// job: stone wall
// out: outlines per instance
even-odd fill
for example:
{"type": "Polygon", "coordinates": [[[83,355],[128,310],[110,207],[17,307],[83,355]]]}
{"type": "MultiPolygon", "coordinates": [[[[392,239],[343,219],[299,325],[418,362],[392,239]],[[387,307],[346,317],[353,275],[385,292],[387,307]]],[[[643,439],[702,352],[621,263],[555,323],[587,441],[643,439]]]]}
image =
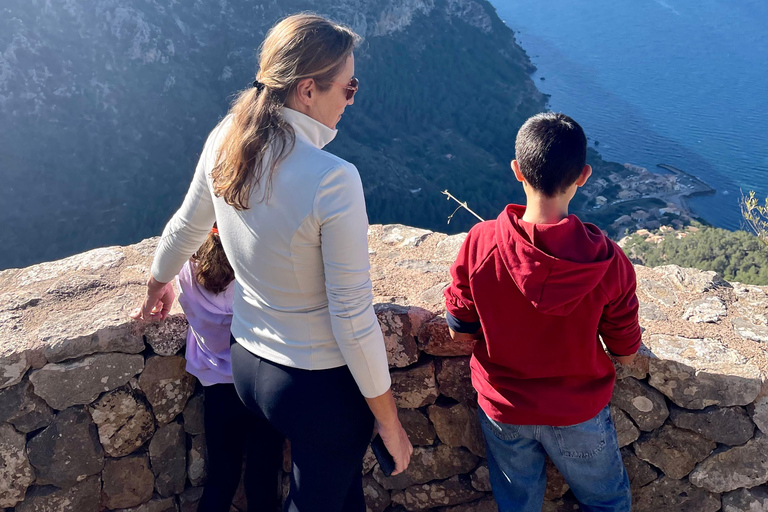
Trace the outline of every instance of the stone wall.
{"type": "MultiPolygon", "coordinates": [[[[128,312],[139,303],[156,239],[130,246],[100,249],[55,262],[0,272],[0,508],[17,512],[126,510],[146,512],[195,511],[206,475],[203,400],[199,383],[184,371],[183,348],[186,324],[177,304],[165,324],[143,325],[128,320],[128,312]]],[[[621,368],[611,407],[638,511],[768,511],[768,299],[768,288],[726,283],[711,273],[670,266],[653,269],[637,267],[644,347],[634,366],[621,368]]],[[[406,473],[388,479],[380,472],[370,451],[364,460],[364,485],[370,511],[494,511],[468,367],[470,346],[451,342],[443,316],[442,291],[449,280],[448,269],[463,238],[398,226],[372,226],[369,239],[376,310],[384,333],[401,419],[415,447],[411,466],[406,473]]],[[[546,511],[576,511],[574,498],[557,470],[549,463],[546,511]]],[[[242,488],[233,504],[236,510],[246,510],[242,488]]]]}

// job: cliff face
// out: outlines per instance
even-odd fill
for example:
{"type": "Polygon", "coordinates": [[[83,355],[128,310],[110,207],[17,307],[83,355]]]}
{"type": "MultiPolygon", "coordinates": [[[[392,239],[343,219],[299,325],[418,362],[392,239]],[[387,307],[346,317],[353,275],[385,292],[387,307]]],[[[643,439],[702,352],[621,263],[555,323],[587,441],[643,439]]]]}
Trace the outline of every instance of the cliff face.
{"type": "MultiPolygon", "coordinates": [[[[58,261],[0,272],[0,508],[14,507],[13,511],[50,510],[95,511],[143,506],[148,510],[194,510],[206,475],[201,393],[194,378],[184,372],[183,347],[187,325],[177,303],[164,324],[140,325],[126,317],[142,297],[156,238],[130,246],[99,249],[58,261]]],[[[637,266],[643,348],[635,365],[620,368],[611,409],[632,487],[635,510],[652,512],[753,511],[768,508],[768,384],[768,288],[725,282],[714,273],[669,266],[652,269],[637,266]]],[[[450,278],[447,272],[465,235],[450,236],[400,225],[373,225],[369,234],[375,307],[383,332],[400,416],[416,449],[409,471],[393,479],[383,476],[370,452],[364,462],[364,483],[369,510],[379,512],[401,510],[494,511],[467,363],[472,347],[451,341],[443,315],[442,291],[450,278]]],[[[546,511],[573,510],[574,500],[563,477],[549,464],[546,511]]],[[[235,502],[237,510],[245,510],[242,493],[235,502]]]]}
{"type": "MultiPolygon", "coordinates": [[[[138,0],[97,0],[87,3],[10,0],[0,19],[0,113],[6,121],[0,127],[0,160],[8,176],[0,192],[0,223],[14,226],[6,241],[13,251],[0,251],[0,269],[60,257],[92,247],[125,243],[157,234],[182,199],[205,137],[226,111],[233,93],[251,84],[256,66],[256,51],[268,28],[285,15],[309,9],[350,25],[366,39],[357,52],[357,69],[362,85],[354,106],[347,110],[338,138],[329,149],[355,163],[361,171],[373,222],[406,222],[438,227],[451,211],[438,191],[456,185],[490,215],[518,193],[507,174],[513,136],[523,119],[544,107],[544,98],[529,78],[530,61],[486,0],[308,0],[159,2],[138,0]]],[[[457,217],[454,227],[467,230],[464,220],[457,217]]]]}

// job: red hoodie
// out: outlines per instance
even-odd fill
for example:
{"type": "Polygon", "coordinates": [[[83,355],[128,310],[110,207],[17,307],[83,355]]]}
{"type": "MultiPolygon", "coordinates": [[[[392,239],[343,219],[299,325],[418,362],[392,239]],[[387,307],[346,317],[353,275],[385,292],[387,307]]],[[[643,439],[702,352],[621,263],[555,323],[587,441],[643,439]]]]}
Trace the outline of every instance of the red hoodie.
{"type": "Polygon", "coordinates": [[[533,224],[521,220],[526,207],[510,204],[496,220],[478,224],[471,229],[451,270],[453,282],[445,291],[448,323],[454,331],[474,333],[481,327],[484,337],[476,344],[471,362],[472,382],[478,393],[479,406],[493,419],[504,423],[561,426],[577,424],[594,417],[611,399],[615,377],[613,364],[601,345],[598,335],[614,355],[631,355],[639,349],[641,332],[638,322],[638,304],[634,269],[622,250],[594,225],[582,223],[574,214],[556,224],[533,224]]]}

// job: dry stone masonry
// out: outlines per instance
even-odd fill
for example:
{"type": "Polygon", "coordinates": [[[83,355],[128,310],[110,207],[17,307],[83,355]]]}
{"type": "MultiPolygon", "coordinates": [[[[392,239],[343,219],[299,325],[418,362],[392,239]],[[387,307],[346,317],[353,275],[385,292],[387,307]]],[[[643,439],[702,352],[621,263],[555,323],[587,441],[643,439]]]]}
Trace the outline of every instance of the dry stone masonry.
{"type": "MultiPolygon", "coordinates": [[[[131,246],[99,249],[59,261],[0,272],[0,510],[7,512],[196,512],[207,473],[203,398],[201,386],[184,369],[185,319],[177,304],[164,324],[142,325],[127,318],[142,297],[156,238],[131,246]]],[[[768,512],[768,288],[725,282],[714,273],[669,266],[654,268],[636,267],[644,345],[634,365],[619,368],[611,410],[634,498],[634,510],[642,512],[768,512]]],[[[397,225],[371,226],[369,237],[375,308],[384,336],[400,418],[415,447],[410,469],[395,477],[385,477],[369,449],[365,458],[363,483],[369,512],[495,512],[469,367],[472,345],[451,341],[445,321],[442,292],[450,279],[448,270],[464,238],[397,225]]],[[[548,460],[545,512],[579,510],[571,490],[553,463],[548,460]]],[[[244,512],[247,502],[241,484],[232,509],[244,512]]],[[[283,471],[291,469],[288,449],[283,471]]]]}

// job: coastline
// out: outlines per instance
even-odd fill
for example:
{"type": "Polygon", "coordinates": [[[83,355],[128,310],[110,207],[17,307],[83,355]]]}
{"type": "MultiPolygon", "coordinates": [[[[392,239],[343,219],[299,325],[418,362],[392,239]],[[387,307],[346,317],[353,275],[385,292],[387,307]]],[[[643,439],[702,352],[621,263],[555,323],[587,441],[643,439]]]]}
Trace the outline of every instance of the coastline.
{"type": "Polygon", "coordinates": [[[676,176],[681,188],[689,189],[677,194],[670,194],[660,198],[675,204],[684,212],[690,216],[702,220],[701,216],[693,211],[687,201],[688,198],[701,196],[713,195],[718,191],[699,178],[683,170],[668,164],[660,163],[656,166],[671,173],[676,176]]]}

